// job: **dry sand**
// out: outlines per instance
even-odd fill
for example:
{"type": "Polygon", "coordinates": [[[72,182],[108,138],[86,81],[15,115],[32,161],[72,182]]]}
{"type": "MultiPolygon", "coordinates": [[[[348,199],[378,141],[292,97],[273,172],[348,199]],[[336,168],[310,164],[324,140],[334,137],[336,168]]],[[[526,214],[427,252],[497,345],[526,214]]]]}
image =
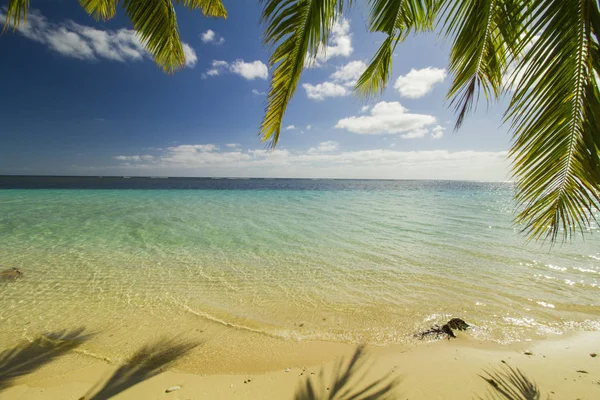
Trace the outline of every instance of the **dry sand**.
{"type": "MultiPolygon", "coordinates": [[[[368,347],[370,358],[367,379],[381,377],[390,372],[401,379],[395,398],[402,399],[469,399],[486,396],[491,387],[477,375],[483,371],[501,368],[504,360],[508,365],[519,369],[541,388],[542,398],[563,399],[600,399],[600,356],[593,357],[589,354],[600,353],[600,332],[587,332],[574,335],[550,338],[542,341],[503,345],[477,342],[466,333],[460,333],[457,340],[442,340],[411,347],[402,346],[368,347]]],[[[263,372],[264,366],[245,365],[235,369],[236,373],[196,375],[177,371],[177,364],[170,370],[127,388],[112,398],[119,399],[293,399],[297,388],[308,377],[315,380],[321,370],[331,371],[335,358],[352,355],[354,346],[321,342],[287,343],[288,360],[298,360],[290,363],[288,371],[279,368],[280,362],[273,362],[278,366],[269,372],[263,372]],[[302,364],[318,358],[329,361],[318,365],[302,364]],[[177,391],[165,393],[166,388],[181,386],[177,391]],[[238,373],[243,368],[248,373],[238,373]]],[[[38,399],[53,400],[90,398],[119,367],[98,360],[91,361],[80,354],[67,356],[55,365],[49,364],[31,374],[20,377],[8,388],[0,393],[0,400],[29,400],[38,399]]]]}

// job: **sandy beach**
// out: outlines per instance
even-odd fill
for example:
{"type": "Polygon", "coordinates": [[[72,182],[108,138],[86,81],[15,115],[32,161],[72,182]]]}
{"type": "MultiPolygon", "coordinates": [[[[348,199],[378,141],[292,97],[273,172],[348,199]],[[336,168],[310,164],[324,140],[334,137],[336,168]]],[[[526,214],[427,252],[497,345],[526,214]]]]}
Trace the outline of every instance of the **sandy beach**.
{"type": "MultiPolygon", "coordinates": [[[[542,341],[501,345],[476,341],[466,333],[460,333],[458,339],[429,342],[410,347],[402,346],[369,347],[365,382],[388,375],[401,380],[392,398],[405,399],[459,399],[484,397],[489,394],[491,386],[479,376],[486,371],[496,371],[507,365],[522,371],[524,375],[539,386],[542,398],[565,399],[600,399],[600,356],[591,356],[600,352],[600,332],[585,332],[566,336],[551,337],[542,341]]],[[[7,389],[0,392],[0,399],[21,400],[96,399],[100,398],[139,399],[293,399],[298,387],[308,378],[318,382],[321,371],[325,371],[324,387],[328,385],[335,360],[341,357],[349,358],[354,353],[355,346],[322,342],[304,342],[300,343],[282,343],[297,354],[285,357],[290,365],[285,369],[279,368],[261,373],[264,367],[245,364],[234,373],[192,374],[181,372],[177,364],[142,381],[132,375],[128,381],[127,374],[120,374],[122,379],[109,381],[120,366],[97,360],[90,363],[89,357],[81,353],[70,353],[54,363],[49,363],[31,374],[18,377],[7,389]],[[316,364],[303,364],[303,360],[322,358],[324,362],[316,364]],[[168,388],[176,389],[166,394],[168,388]],[[245,367],[246,373],[238,372],[245,367]]]]}

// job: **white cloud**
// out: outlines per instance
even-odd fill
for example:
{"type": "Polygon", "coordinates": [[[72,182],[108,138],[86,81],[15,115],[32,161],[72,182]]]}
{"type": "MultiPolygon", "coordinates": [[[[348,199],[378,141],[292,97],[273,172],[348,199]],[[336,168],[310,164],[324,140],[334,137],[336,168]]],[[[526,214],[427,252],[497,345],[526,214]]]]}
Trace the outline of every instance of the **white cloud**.
{"type": "Polygon", "coordinates": [[[290,125],[286,127],[285,130],[294,130],[297,128],[293,125],[290,125]]]}
{"type": "Polygon", "coordinates": [[[185,65],[187,67],[194,67],[198,59],[195,52],[188,44],[184,43],[182,43],[182,47],[185,55],[186,60],[185,65]]]}
{"type": "MultiPolygon", "coordinates": [[[[262,61],[258,60],[251,62],[245,62],[239,59],[230,64],[226,61],[220,60],[213,60],[210,67],[203,75],[204,78],[220,75],[228,71],[241,76],[248,80],[261,79],[268,79],[268,67],[262,61]]],[[[260,94],[260,92],[256,91],[252,90],[254,94],[260,94]]]]}
{"type": "Polygon", "coordinates": [[[338,68],[334,73],[330,75],[331,81],[328,81],[314,85],[309,83],[302,84],[305,90],[308,98],[317,101],[321,101],[328,97],[341,97],[349,95],[351,92],[350,88],[354,86],[357,80],[367,67],[363,61],[352,61],[338,68]]]}
{"type": "Polygon", "coordinates": [[[264,96],[268,93],[265,92],[262,92],[255,89],[252,89],[252,93],[255,95],[260,96],[264,96]]]}
{"type": "Polygon", "coordinates": [[[114,157],[120,164],[105,167],[87,168],[98,170],[109,170],[124,175],[202,176],[279,177],[350,178],[427,179],[505,180],[509,174],[509,165],[506,152],[432,150],[428,151],[396,151],[389,149],[380,149],[340,152],[338,142],[328,141],[302,151],[291,151],[284,149],[271,151],[262,149],[244,150],[237,148],[221,152],[216,145],[209,144],[173,146],[159,151],[151,158],[144,159],[140,156],[120,156],[114,157]]]}
{"type": "Polygon", "coordinates": [[[226,147],[236,149],[240,147],[241,145],[238,143],[229,143],[225,145],[226,147]]]}
{"type": "MultiPolygon", "coordinates": [[[[96,60],[103,59],[121,62],[136,61],[151,57],[146,51],[135,31],[130,29],[108,30],[102,30],[72,22],[60,23],[52,23],[37,10],[31,10],[27,16],[27,20],[21,23],[17,29],[18,33],[31,40],[41,43],[53,51],[68,57],[84,60],[96,60]]],[[[186,58],[186,67],[193,67],[197,61],[196,53],[190,45],[183,42],[183,47],[186,58]]],[[[0,23],[5,24],[6,16],[0,12],[0,23]]]]}
{"type": "Polygon", "coordinates": [[[308,124],[306,127],[306,130],[311,130],[312,126],[313,125],[308,124]]]}
{"type": "Polygon", "coordinates": [[[334,82],[339,82],[348,87],[353,87],[362,74],[367,68],[367,64],[362,61],[351,61],[345,65],[338,68],[331,76],[334,82]]]}
{"type": "Polygon", "coordinates": [[[208,30],[200,35],[203,43],[210,43],[219,45],[223,43],[224,43],[225,39],[209,28],[208,30]]]}
{"type": "Polygon", "coordinates": [[[351,40],[350,27],[349,19],[340,19],[334,23],[327,46],[321,46],[315,56],[307,55],[305,63],[305,67],[320,67],[331,58],[340,56],[347,57],[351,55],[353,51],[351,40]]]}
{"type": "Polygon", "coordinates": [[[432,90],[434,85],[437,83],[443,82],[446,76],[446,71],[443,69],[429,67],[418,70],[412,69],[408,74],[399,76],[396,81],[394,87],[400,92],[401,96],[409,98],[419,98],[424,96],[432,90]]]}
{"type": "Polygon", "coordinates": [[[118,156],[112,157],[115,159],[121,161],[135,161],[137,162],[142,161],[150,161],[154,160],[154,156],[150,155],[138,155],[126,156],[120,155],[122,156],[118,156]]]}
{"type": "Polygon", "coordinates": [[[370,111],[370,115],[362,116],[354,116],[342,119],[338,121],[335,127],[340,129],[344,129],[357,134],[397,134],[402,133],[404,138],[411,138],[422,137],[427,134],[427,127],[436,123],[436,118],[430,115],[420,114],[412,114],[398,102],[388,102],[382,101],[373,106],[370,111]]]}
{"type": "Polygon", "coordinates": [[[339,147],[339,142],[333,141],[325,141],[327,142],[322,142],[316,147],[310,147],[307,152],[307,154],[315,154],[332,152],[338,149],[339,147]]]}
{"type": "Polygon", "coordinates": [[[302,85],[306,92],[308,98],[313,100],[320,101],[324,100],[327,97],[339,97],[346,96],[350,94],[349,90],[343,86],[336,83],[330,82],[325,82],[315,85],[307,83],[302,85]]]}
{"type": "Polygon", "coordinates": [[[444,132],[445,129],[442,126],[438,125],[431,130],[431,137],[434,139],[439,139],[443,136],[444,132]]]}
{"type": "Polygon", "coordinates": [[[213,68],[224,68],[228,67],[228,63],[226,61],[220,60],[213,60],[211,64],[213,68]]]}
{"type": "Polygon", "coordinates": [[[268,69],[266,65],[262,62],[258,60],[251,62],[245,62],[239,59],[232,63],[230,67],[230,71],[241,76],[248,80],[261,79],[268,79],[268,69]]]}

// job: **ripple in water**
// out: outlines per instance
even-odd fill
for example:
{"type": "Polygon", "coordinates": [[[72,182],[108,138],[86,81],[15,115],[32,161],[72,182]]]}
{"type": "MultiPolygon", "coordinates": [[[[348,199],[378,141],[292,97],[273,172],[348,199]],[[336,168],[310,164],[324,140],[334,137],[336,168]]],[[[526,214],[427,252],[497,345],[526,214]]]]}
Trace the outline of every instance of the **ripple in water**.
{"type": "MultiPolygon", "coordinates": [[[[513,186],[507,184],[400,181],[351,181],[237,180],[185,181],[186,188],[201,190],[177,190],[178,181],[159,179],[148,188],[136,190],[106,189],[1,190],[0,197],[0,265],[4,268],[16,266],[26,271],[25,279],[0,285],[0,345],[8,346],[20,337],[29,337],[40,332],[83,325],[103,333],[96,342],[98,352],[119,358],[147,338],[171,331],[196,332],[213,323],[225,328],[235,338],[246,332],[296,340],[326,340],[383,344],[409,341],[415,331],[458,315],[476,327],[472,334],[481,339],[508,342],[577,330],[598,330],[600,318],[599,292],[600,258],[598,237],[592,236],[552,248],[526,242],[511,223],[513,186]]],[[[132,187],[147,184],[131,177],[132,187]]]]}

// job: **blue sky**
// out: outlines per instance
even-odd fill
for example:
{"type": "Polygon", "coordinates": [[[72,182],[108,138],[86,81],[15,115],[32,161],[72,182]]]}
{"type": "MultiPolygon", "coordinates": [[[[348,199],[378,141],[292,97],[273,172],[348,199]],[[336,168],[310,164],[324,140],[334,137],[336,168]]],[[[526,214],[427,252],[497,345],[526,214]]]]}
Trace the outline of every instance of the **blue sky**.
{"type": "MultiPolygon", "coordinates": [[[[503,105],[481,105],[458,132],[453,132],[454,115],[444,97],[452,78],[447,74],[448,44],[433,34],[410,37],[396,49],[391,84],[381,97],[363,103],[348,90],[383,38],[366,32],[365,10],[359,6],[339,21],[325,53],[321,54],[313,67],[305,71],[285,118],[281,140],[275,152],[267,152],[257,136],[268,88],[268,51],[261,44],[260,3],[254,0],[224,0],[230,16],[227,20],[206,19],[199,13],[177,8],[179,25],[187,56],[187,66],[173,75],[165,75],[144,52],[121,9],[115,19],[97,23],[74,1],[47,2],[33,1],[28,21],[18,32],[0,35],[2,90],[0,98],[0,174],[215,176],[457,179],[504,180],[510,176],[506,154],[511,139],[507,127],[502,125],[503,105]]],[[[6,10],[0,5],[0,23],[6,10]]]]}

